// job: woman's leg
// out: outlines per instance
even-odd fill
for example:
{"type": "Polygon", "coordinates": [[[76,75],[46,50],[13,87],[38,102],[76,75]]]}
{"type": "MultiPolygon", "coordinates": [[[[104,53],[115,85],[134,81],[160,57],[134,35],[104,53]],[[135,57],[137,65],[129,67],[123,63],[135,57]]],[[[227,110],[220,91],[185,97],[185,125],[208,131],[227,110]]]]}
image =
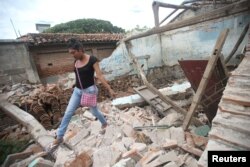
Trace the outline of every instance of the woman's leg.
{"type": "Polygon", "coordinates": [[[81,90],[75,87],[70,99],[64,115],[59,127],[57,131],[57,139],[62,139],[66,131],[72,116],[78,107],[79,107],[81,98],[81,90]]]}
{"type": "Polygon", "coordinates": [[[93,115],[100,121],[103,127],[107,125],[107,122],[103,115],[99,110],[97,107],[97,106],[93,107],[90,107],[90,110],[93,115]]]}

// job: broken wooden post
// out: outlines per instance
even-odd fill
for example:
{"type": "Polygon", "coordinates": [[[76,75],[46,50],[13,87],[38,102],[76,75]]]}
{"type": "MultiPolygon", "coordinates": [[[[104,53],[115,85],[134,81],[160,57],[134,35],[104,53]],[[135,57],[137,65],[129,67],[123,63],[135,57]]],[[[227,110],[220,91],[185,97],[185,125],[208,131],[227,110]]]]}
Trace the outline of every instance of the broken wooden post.
{"type": "MultiPolygon", "coordinates": [[[[148,82],[144,73],[136,58],[133,54],[130,49],[131,47],[131,43],[129,42],[125,42],[125,45],[128,52],[129,57],[131,58],[133,63],[135,67],[138,71],[144,84],[148,87],[147,88],[155,94],[159,96],[161,100],[163,100],[165,103],[170,104],[173,109],[182,114],[186,115],[186,111],[174,103],[169,97],[165,96],[157,89],[151,84],[148,82]]],[[[192,118],[191,118],[194,124],[197,125],[202,125],[202,124],[198,119],[192,118]]]]}
{"type": "Polygon", "coordinates": [[[152,7],[154,16],[155,23],[155,27],[159,27],[159,7],[156,3],[155,5],[153,1],[152,7]]]}
{"type": "Polygon", "coordinates": [[[154,6],[163,7],[177,9],[197,9],[200,7],[192,6],[188,6],[182,5],[184,4],[178,5],[170,4],[162,2],[154,1],[152,5],[154,6]]]}
{"type": "Polygon", "coordinates": [[[182,3],[181,5],[177,5],[165,3],[156,1],[155,0],[152,4],[153,11],[155,23],[155,27],[159,27],[159,25],[163,22],[169,17],[173,14],[169,15],[166,19],[165,17],[165,20],[160,23],[159,22],[159,7],[173,8],[176,10],[173,13],[176,11],[178,10],[176,9],[196,9],[199,7],[191,6],[186,6],[182,3]]]}
{"type": "Polygon", "coordinates": [[[215,67],[219,57],[221,55],[221,51],[225,42],[227,36],[229,31],[229,29],[225,29],[220,35],[216,43],[211,56],[206,67],[205,71],[201,80],[198,88],[193,98],[193,100],[188,112],[185,118],[183,125],[183,129],[186,130],[187,130],[188,127],[192,118],[193,114],[195,111],[197,107],[200,102],[206,88],[209,80],[215,67]]]}

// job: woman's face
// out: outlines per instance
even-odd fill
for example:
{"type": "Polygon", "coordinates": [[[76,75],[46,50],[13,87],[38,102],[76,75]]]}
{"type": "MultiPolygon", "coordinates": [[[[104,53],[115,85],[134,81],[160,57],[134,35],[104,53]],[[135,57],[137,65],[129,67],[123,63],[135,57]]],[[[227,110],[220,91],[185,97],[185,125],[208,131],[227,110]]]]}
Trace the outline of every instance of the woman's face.
{"type": "Polygon", "coordinates": [[[79,51],[75,49],[69,49],[69,53],[77,60],[81,60],[83,56],[83,53],[80,49],[79,51]]]}

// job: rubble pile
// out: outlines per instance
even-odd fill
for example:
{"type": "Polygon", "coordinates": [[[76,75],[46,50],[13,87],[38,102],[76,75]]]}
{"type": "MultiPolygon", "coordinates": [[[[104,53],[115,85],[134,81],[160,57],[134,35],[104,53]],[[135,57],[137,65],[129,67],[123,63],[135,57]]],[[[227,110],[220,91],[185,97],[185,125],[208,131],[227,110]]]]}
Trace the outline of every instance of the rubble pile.
{"type": "Polygon", "coordinates": [[[45,86],[40,84],[39,85],[23,84],[17,84],[10,87],[6,87],[2,88],[2,92],[6,91],[6,98],[10,103],[14,104],[23,110],[29,113],[35,117],[46,129],[50,129],[57,126],[66,109],[70,96],[72,92],[72,89],[68,89],[64,90],[55,84],[49,84],[45,86]]]}
{"type": "MultiPolygon", "coordinates": [[[[112,102],[116,101],[104,100],[97,105],[107,119],[109,125],[106,129],[105,134],[100,134],[101,128],[100,122],[92,115],[87,107],[79,107],[72,118],[64,138],[64,142],[53,154],[56,159],[54,160],[42,153],[39,146],[30,153],[28,157],[22,159],[15,162],[13,166],[27,165],[31,164],[51,166],[84,166],[103,167],[107,166],[122,167],[143,166],[141,167],[167,166],[197,166],[197,160],[201,155],[207,143],[207,133],[197,133],[197,128],[191,125],[188,132],[184,132],[181,126],[184,118],[183,114],[170,110],[165,117],[160,116],[150,105],[137,106],[133,106],[126,104],[120,107],[112,102]]],[[[55,123],[59,122],[64,110],[62,106],[66,107],[67,101],[71,93],[72,89],[63,90],[57,85],[46,85],[48,86],[36,85],[20,84],[10,87],[6,97],[11,104],[15,104],[24,110],[30,113],[46,127],[49,136],[56,136],[56,130],[55,123]]],[[[188,84],[184,83],[179,85],[174,85],[170,88],[163,89],[163,94],[168,95],[175,103],[184,108],[186,108],[190,105],[193,93],[188,84]]],[[[196,114],[205,125],[207,120],[201,112],[196,114]]],[[[27,154],[25,151],[19,154],[27,154]]],[[[138,100],[143,102],[143,99],[138,100]]]]}
{"type": "MultiPolygon", "coordinates": [[[[99,106],[107,119],[109,124],[104,135],[99,134],[101,127],[100,122],[93,117],[87,108],[79,108],[76,114],[72,118],[64,139],[66,147],[64,145],[55,152],[57,158],[54,165],[75,166],[80,166],[84,163],[94,167],[109,166],[118,167],[147,166],[151,167],[158,166],[197,166],[197,161],[205,148],[207,141],[207,137],[199,136],[192,130],[196,128],[192,126],[190,132],[184,132],[182,127],[176,126],[183,119],[181,115],[174,113],[169,114],[168,117],[160,118],[157,114],[153,113],[150,106],[140,107],[133,107],[121,110],[112,105],[110,101],[106,101],[99,104],[99,106]],[[70,156],[63,155],[64,149],[67,149],[68,147],[74,150],[70,156]],[[85,155],[85,160],[83,163],[81,156],[85,155]]],[[[55,130],[51,130],[49,134],[55,134],[55,130]]]]}

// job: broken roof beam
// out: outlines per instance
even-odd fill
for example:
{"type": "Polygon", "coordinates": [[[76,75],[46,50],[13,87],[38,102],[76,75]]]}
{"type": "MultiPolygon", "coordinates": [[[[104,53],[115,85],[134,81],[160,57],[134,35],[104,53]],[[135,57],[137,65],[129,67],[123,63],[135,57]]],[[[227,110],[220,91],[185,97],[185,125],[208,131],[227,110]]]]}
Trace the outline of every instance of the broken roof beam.
{"type": "MultiPolygon", "coordinates": [[[[177,9],[176,9],[173,11],[167,16],[159,23],[159,26],[170,17],[177,11],[179,10],[177,9]]],[[[199,1],[203,1],[201,0],[192,0],[190,1],[185,1],[180,4],[181,5],[182,5],[195,2],[199,1]]]]}
{"type": "Polygon", "coordinates": [[[161,33],[175,29],[181,28],[184,27],[189,26],[203,22],[220,18],[231,15],[246,11],[249,11],[250,4],[248,0],[244,0],[236,3],[230,4],[221,8],[216,9],[212,11],[206,13],[190,18],[180,21],[175,21],[177,22],[170,23],[161,27],[155,27],[143,33],[135,35],[129,37],[124,39],[123,41],[126,42],[131,40],[140,38],[152,35],[161,33]]]}
{"type": "MultiPolygon", "coordinates": [[[[131,42],[125,42],[125,45],[129,56],[132,60],[133,64],[139,73],[143,82],[150,90],[156,94],[165,102],[171,105],[173,109],[180,113],[184,115],[186,115],[186,110],[185,110],[174,103],[169,97],[165,96],[157,89],[150,83],[148,82],[146,77],[142,69],[137,60],[131,51],[131,42]]],[[[198,119],[192,118],[191,118],[192,123],[194,123],[196,125],[202,125],[202,124],[198,119]]]]}
{"type": "Polygon", "coordinates": [[[192,6],[178,5],[171,4],[155,1],[154,1],[152,5],[154,7],[152,8],[157,7],[164,7],[168,8],[181,9],[197,9],[197,7],[192,6]]]}
{"type": "Polygon", "coordinates": [[[178,9],[196,9],[199,7],[191,6],[187,6],[183,5],[183,2],[181,5],[177,5],[165,3],[156,1],[155,0],[152,4],[153,12],[154,13],[155,25],[157,27],[169,17],[176,11],[178,10],[173,11],[172,14],[171,14],[160,23],[159,22],[159,7],[171,8],[178,9]]]}
{"type": "Polygon", "coordinates": [[[193,98],[192,103],[186,116],[184,120],[183,127],[184,130],[187,130],[193,115],[196,109],[200,103],[206,88],[214,70],[220,55],[221,55],[221,51],[225,42],[227,36],[229,31],[229,29],[225,29],[220,35],[218,38],[213,50],[212,54],[209,60],[203,75],[198,88],[193,98]]]}

